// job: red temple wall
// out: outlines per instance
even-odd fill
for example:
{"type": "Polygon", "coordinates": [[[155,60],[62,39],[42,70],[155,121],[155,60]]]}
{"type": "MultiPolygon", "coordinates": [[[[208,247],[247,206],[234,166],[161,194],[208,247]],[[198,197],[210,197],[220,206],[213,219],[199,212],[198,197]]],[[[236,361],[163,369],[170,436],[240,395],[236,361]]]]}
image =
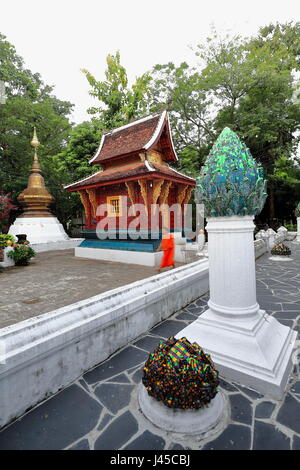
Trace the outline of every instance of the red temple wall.
{"type": "MultiPolygon", "coordinates": [[[[127,196],[127,216],[130,208],[133,205],[128,194],[127,188],[123,182],[119,184],[106,186],[96,189],[96,197],[99,211],[99,206],[104,205],[103,211],[100,211],[104,214],[101,216],[96,216],[96,218],[91,217],[91,222],[86,224],[86,229],[95,229],[98,222],[104,219],[108,215],[106,210],[107,197],[118,196],[127,196]]],[[[114,219],[116,223],[116,228],[127,226],[136,219],[136,215],[124,217],[108,217],[107,220],[114,219]]],[[[170,206],[176,203],[177,197],[177,187],[171,187],[168,198],[167,203],[170,206]]],[[[135,182],[135,203],[144,205],[143,197],[138,183],[135,182]]],[[[137,214],[140,218],[143,228],[150,226],[149,216],[145,213],[137,214]]],[[[175,217],[173,212],[170,213],[170,228],[173,229],[175,217]]],[[[161,228],[163,224],[161,215],[160,213],[159,221],[159,225],[161,228]]],[[[157,228],[159,227],[154,227],[152,222],[152,228],[157,228]]],[[[124,206],[123,208],[123,214],[124,212],[124,206]]],[[[125,200],[123,200],[124,205],[125,200]]],[[[150,187],[148,187],[149,191],[150,187]]]]}

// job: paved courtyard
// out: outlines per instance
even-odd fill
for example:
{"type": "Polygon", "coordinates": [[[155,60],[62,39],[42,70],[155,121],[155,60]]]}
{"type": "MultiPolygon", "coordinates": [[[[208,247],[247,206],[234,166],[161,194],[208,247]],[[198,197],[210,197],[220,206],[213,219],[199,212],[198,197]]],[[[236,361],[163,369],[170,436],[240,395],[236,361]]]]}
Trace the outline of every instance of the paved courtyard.
{"type": "Polygon", "coordinates": [[[74,249],[38,253],[36,257],[32,259],[29,266],[6,268],[4,272],[0,274],[0,288],[1,292],[0,303],[0,328],[13,324],[31,317],[51,311],[101,293],[156,274],[155,268],[151,267],[74,257],[74,249]]]}
{"type": "MultiPolygon", "coordinates": [[[[149,354],[161,340],[175,334],[195,319],[205,310],[209,295],[205,295],[154,328],[116,353],[104,362],[89,371],[65,389],[46,401],[0,432],[0,449],[90,449],[101,450],[108,449],[147,450],[220,449],[243,450],[250,449],[279,450],[300,450],[300,386],[299,363],[295,365],[284,397],[281,401],[275,400],[235,383],[221,379],[219,388],[225,394],[228,406],[228,416],[216,433],[202,440],[194,436],[185,436],[175,433],[167,433],[157,428],[146,420],[139,410],[136,398],[142,375],[142,367],[149,354]]],[[[269,260],[269,255],[265,255],[257,261],[257,293],[259,304],[282,323],[300,332],[300,245],[290,243],[293,261],[282,262],[269,260]]]]}

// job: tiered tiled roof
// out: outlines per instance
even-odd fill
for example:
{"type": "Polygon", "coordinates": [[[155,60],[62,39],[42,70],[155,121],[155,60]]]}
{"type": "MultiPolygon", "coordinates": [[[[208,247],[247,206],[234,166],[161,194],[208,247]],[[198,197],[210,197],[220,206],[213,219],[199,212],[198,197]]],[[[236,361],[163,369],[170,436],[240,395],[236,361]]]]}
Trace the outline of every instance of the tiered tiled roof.
{"type": "Polygon", "coordinates": [[[167,160],[176,161],[177,157],[173,145],[166,110],[162,113],[149,116],[113,130],[103,135],[98,149],[95,155],[90,161],[91,164],[100,164],[107,161],[129,155],[149,150],[157,143],[163,132],[165,132],[169,140],[169,150],[166,156],[167,160]]]}
{"type": "Polygon", "coordinates": [[[69,191],[75,191],[81,188],[92,187],[97,186],[97,187],[115,183],[119,181],[121,182],[125,181],[136,180],[137,178],[149,177],[150,172],[153,178],[161,178],[186,184],[195,185],[195,180],[167,166],[150,163],[146,161],[144,162],[128,164],[121,167],[100,171],[86,178],[65,187],[69,191]]]}

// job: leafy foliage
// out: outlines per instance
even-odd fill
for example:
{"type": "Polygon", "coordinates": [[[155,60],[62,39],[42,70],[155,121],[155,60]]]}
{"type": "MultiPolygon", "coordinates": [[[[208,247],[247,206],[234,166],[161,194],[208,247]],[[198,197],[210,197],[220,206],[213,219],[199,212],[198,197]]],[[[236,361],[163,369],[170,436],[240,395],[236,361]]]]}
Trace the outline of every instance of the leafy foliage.
{"type": "Polygon", "coordinates": [[[12,245],[15,241],[14,236],[9,234],[0,234],[0,249],[6,248],[8,245],[12,245]]]}
{"type": "Polygon", "coordinates": [[[33,152],[30,144],[34,125],[37,129],[39,139],[42,144],[39,148],[39,153],[42,170],[45,176],[46,186],[48,182],[47,160],[63,149],[70,135],[71,127],[68,116],[72,109],[71,103],[57,99],[52,93],[54,88],[43,83],[39,74],[34,74],[29,70],[25,69],[23,60],[16,52],[15,48],[0,33],[0,80],[5,83],[5,93],[7,98],[4,104],[0,104],[0,186],[3,191],[12,193],[13,201],[17,202],[16,197],[27,186],[27,181],[33,158],[33,152]]]}
{"type": "Polygon", "coordinates": [[[100,128],[104,131],[120,126],[132,120],[136,117],[145,112],[146,104],[144,97],[148,84],[151,79],[150,75],[146,73],[137,79],[130,89],[128,85],[127,73],[125,69],[120,63],[120,53],[116,51],[116,55],[110,54],[106,58],[107,66],[105,73],[106,81],[99,81],[89,72],[85,69],[82,70],[91,86],[90,95],[96,97],[101,103],[100,107],[93,107],[88,110],[89,113],[99,118],[100,128]]]}
{"type": "Polygon", "coordinates": [[[29,264],[30,259],[36,255],[36,253],[30,246],[23,244],[14,244],[14,249],[8,252],[7,255],[8,257],[12,258],[17,266],[25,266],[29,264]]]}
{"type": "Polygon", "coordinates": [[[1,193],[0,194],[0,230],[2,231],[7,229],[8,227],[9,217],[12,210],[16,209],[16,205],[12,204],[10,197],[10,194],[4,194],[4,192],[3,192],[1,193]]]}

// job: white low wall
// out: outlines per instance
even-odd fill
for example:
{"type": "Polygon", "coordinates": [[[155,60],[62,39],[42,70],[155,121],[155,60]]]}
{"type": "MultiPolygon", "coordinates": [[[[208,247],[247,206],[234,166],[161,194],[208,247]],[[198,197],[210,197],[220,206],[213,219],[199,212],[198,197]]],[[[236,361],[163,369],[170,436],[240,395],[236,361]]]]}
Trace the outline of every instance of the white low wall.
{"type": "Polygon", "coordinates": [[[89,369],[103,361],[116,351],[180,309],[208,291],[208,260],[202,260],[110,291],[5,328],[0,330],[0,428],[41,401],[69,384],[89,369]],[[3,354],[1,362],[1,349],[3,354]]]}
{"type": "Polygon", "coordinates": [[[144,252],[124,250],[105,249],[103,248],[99,249],[97,248],[83,247],[77,246],[75,249],[75,256],[80,257],[98,260],[112,261],[117,262],[129,264],[135,264],[147,266],[159,266],[162,256],[162,252],[144,252]]]}
{"type": "Polygon", "coordinates": [[[260,239],[259,240],[255,240],[254,244],[255,252],[255,259],[257,259],[261,256],[268,251],[268,246],[266,242],[264,240],[260,239]]]}
{"type": "Polygon", "coordinates": [[[30,246],[37,252],[41,252],[59,250],[63,250],[75,248],[85,239],[83,238],[71,238],[67,240],[58,241],[54,242],[38,243],[31,243],[30,246]]]}

